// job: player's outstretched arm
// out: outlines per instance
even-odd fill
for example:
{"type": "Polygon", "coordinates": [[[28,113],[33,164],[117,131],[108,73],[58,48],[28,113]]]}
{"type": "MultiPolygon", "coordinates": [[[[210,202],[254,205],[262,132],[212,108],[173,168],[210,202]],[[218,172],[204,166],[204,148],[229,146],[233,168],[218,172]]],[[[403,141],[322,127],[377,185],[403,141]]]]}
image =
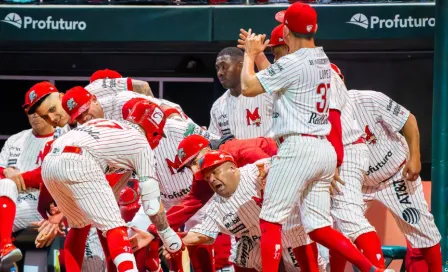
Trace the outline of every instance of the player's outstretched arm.
{"type": "Polygon", "coordinates": [[[194,232],[188,232],[186,236],[182,239],[185,245],[188,246],[193,246],[205,244],[211,244],[213,243],[215,239],[213,237],[207,236],[203,234],[194,232]]]}
{"type": "MultiPolygon", "coordinates": [[[[241,74],[241,86],[242,88],[241,93],[245,96],[249,97],[253,97],[258,95],[264,93],[265,91],[259,80],[256,75],[254,68],[255,60],[258,54],[263,51],[265,46],[262,41],[265,39],[265,35],[256,35],[249,30],[248,34],[250,34],[247,38],[245,46],[245,50],[243,66],[241,74]]],[[[269,41],[268,39],[265,43],[269,41]]]]}
{"type": "Polygon", "coordinates": [[[140,80],[132,79],[132,85],[133,91],[137,93],[142,94],[149,96],[154,97],[154,96],[148,82],[140,80]]]}
{"type": "Polygon", "coordinates": [[[404,178],[411,181],[415,181],[418,177],[420,173],[421,169],[420,150],[420,136],[417,121],[414,115],[410,113],[408,118],[402,129],[403,134],[409,147],[410,153],[410,159],[406,164],[403,173],[404,178]]]}

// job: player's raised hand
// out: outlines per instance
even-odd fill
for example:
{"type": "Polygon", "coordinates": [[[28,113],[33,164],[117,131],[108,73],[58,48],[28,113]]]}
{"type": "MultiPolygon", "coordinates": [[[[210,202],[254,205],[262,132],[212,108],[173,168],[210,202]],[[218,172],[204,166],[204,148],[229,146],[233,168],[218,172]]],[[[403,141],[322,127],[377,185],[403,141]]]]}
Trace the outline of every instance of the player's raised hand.
{"type": "Polygon", "coordinates": [[[251,29],[249,29],[247,38],[245,42],[245,49],[246,53],[250,55],[255,56],[264,51],[266,47],[267,47],[269,43],[269,39],[266,40],[266,35],[264,34],[260,35],[262,34],[257,35],[254,33],[252,33],[251,29]]]}
{"type": "Polygon", "coordinates": [[[131,227],[132,231],[136,234],[131,237],[130,236],[130,241],[133,252],[135,252],[147,246],[151,241],[155,239],[155,237],[150,233],[144,230],[139,229],[134,227],[131,227]]]}
{"type": "Polygon", "coordinates": [[[238,38],[238,43],[237,47],[244,50],[245,48],[245,42],[248,36],[248,31],[244,30],[245,29],[240,29],[239,40],[238,38]]]}
{"type": "Polygon", "coordinates": [[[411,156],[411,158],[406,164],[403,170],[403,172],[402,174],[405,180],[410,181],[416,181],[419,176],[421,169],[421,163],[420,159],[413,159],[411,156]]]}
{"type": "Polygon", "coordinates": [[[335,172],[333,178],[331,181],[330,192],[331,195],[333,195],[341,192],[338,186],[338,183],[342,185],[345,185],[345,182],[340,178],[339,173],[339,169],[337,168],[336,167],[335,172]]]}

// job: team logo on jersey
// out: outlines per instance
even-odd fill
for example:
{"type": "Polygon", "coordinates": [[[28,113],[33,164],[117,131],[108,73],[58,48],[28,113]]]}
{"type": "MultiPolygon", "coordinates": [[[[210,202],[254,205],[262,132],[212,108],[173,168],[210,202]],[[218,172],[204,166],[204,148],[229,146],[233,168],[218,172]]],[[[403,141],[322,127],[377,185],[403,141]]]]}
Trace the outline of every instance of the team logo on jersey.
{"type": "Polygon", "coordinates": [[[41,165],[42,162],[44,158],[43,151],[41,150],[38,155],[36,161],[35,165],[36,164],[37,165],[41,165]]]}
{"type": "Polygon", "coordinates": [[[73,99],[75,98],[70,98],[67,102],[67,107],[71,112],[77,105],[77,104],[75,100],[73,99]]]}
{"type": "Polygon", "coordinates": [[[167,158],[165,158],[166,163],[170,171],[171,175],[173,175],[177,173],[177,168],[178,170],[179,166],[181,163],[178,155],[176,155],[174,161],[174,162],[167,158]]]}
{"type": "Polygon", "coordinates": [[[34,90],[30,92],[29,97],[30,101],[33,102],[37,97],[37,95],[35,91],[34,90]]]}
{"type": "Polygon", "coordinates": [[[365,137],[367,144],[376,144],[377,140],[377,138],[371,131],[368,125],[367,124],[365,128],[366,138],[365,137]]]}
{"type": "Polygon", "coordinates": [[[258,128],[261,124],[261,118],[259,114],[259,109],[257,106],[253,112],[253,113],[248,109],[246,109],[246,118],[247,124],[248,126],[253,125],[257,126],[258,128]]]}
{"type": "Polygon", "coordinates": [[[421,217],[421,213],[417,209],[412,207],[408,207],[402,212],[402,216],[405,221],[410,224],[418,224],[418,221],[419,223],[421,217]]]}

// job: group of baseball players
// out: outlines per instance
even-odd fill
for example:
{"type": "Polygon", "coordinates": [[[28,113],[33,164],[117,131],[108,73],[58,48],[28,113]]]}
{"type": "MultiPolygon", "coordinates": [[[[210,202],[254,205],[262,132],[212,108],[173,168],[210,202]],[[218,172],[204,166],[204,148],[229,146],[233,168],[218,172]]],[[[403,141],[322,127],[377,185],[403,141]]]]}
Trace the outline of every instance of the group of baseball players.
{"type": "Polygon", "coordinates": [[[66,271],[162,271],[161,258],[168,263],[171,271],[189,271],[190,263],[195,272],[235,271],[239,272],[320,271],[344,272],[347,260],[362,272],[387,271],[378,235],[365,216],[368,201],[380,201],[392,214],[412,251],[418,251],[425,266],[416,271],[440,272],[442,268],[439,233],[424,197],[420,173],[421,168],[418,125],[414,115],[384,94],[373,91],[347,90],[342,72],[314,42],[317,26],[317,13],[308,4],[296,3],[274,17],[280,23],[272,32],[270,38],[241,29],[238,47],[224,48],[215,59],[218,79],[227,90],[212,106],[209,128],[201,127],[188,117],[178,104],[154,97],[147,82],[123,77],[114,70],[99,70],[92,75],[88,86],[75,86],[64,93],[48,82],[41,82],[31,87],[25,95],[24,109],[32,128],[13,135],[7,140],[0,154],[0,244],[2,265],[14,263],[22,259],[22,252],[13,244],[12,233],[31,226],[38,228],[36,247],[47,247],[57,235],[66,235],[63,226],[68,228],[60,260],[66,271]],[[270,63],[263,52],[270,47],[275,63],[270,63]]]}

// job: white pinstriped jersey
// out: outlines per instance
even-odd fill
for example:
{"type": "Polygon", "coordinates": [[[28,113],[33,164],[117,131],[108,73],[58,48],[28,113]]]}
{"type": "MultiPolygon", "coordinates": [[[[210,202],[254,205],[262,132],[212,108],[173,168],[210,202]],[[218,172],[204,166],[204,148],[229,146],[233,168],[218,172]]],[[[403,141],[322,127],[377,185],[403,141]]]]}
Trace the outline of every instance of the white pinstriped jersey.
{"type": "Polygon", "coordinates": [[[409,116],[410,112],[387,96],[383,93],[372,91],[366,91],[350,90],[348,93],[353,102],[356,107],[355,116],[358,121],[364,129],[366,134],[366,142],[369,149],[369,168],[366,177],[366,181],[370,184],[376,184],[389,178],[395,174],[406,159],[409,153],[408,147],[404,138],[399,132],[403,127],[409,116]]]}
{"type": "Polygon", "coordinates": [[[118,78],[114,79],[100,79],[96,80],[85,87],[85,89],[95,96],[99,99],[107,96],[114,95],[120,92],[126,91],[130,90],[128,88],[128,83],[132,84],[130,78],[118,78]]]}
{"type": "MultiPolygon", "coordinates": [[[[209,207],[207,212],[202,222],[192,228],[190,231],[199,233],[214,238],[221,232],[226,234],[233,235],[238,238],[245,237],[254,240],[258,240],[261,235],[259,224],[260,218],[261,204],[256,202],[262,200],[263,180],[259,177],[260,171],[257,164],[262,164],[266,170],[271,165],[271,158],[260,160],[253,164],[250,164],[240,168],[240,182],[234,194],[230,198],[225,198],[215,194],[214,198],[209,207]]],[[[301,240],[305,237],[304,232],[299,231],[296,224],[300,223],[298,207],[296,208],[283,226],[282,232],[288,239],[294,247],[305,244],[301,240]]]]}
{"type": "Polygon", "coordinates": [[[254,97],[246,97],[242,95],[235,97],[230,94],[230,90],[227,90],[222,96],[215,101],[212,107],[210,125],[208,129],[211,133],[220,136],[234,135],[237,139],[245,139],[266,136],[272,125],[273,107],[273,100],[272,96],[268,94],[264,94],[254,97]]]}
{"type": "Polygon", "coordinates": [[[210,139],[210,137],[217,138],[201,128],[193,122],[185,121],[181,118],[176,117],[167,119],[164,129],[164,131],[166,138],[162,139],[158,147],[154,150],[157,162],[156,167],[159,180],[161,195],[161,199],[165,208],[168,209],[172,206],[178,204],[190,192],[193,179],[192,171],[186,170],[177,172],[177,167],[180,163],[177,153],[177,148],[180,142],[186,137],[193,134],[198,134],[210,139]]]}
{"type": "MultiPolygon", "coordinates": [[[[41,137],[37,137],[32,133],[32,129],[28,129],[16,134],[15,134],[8,138],[4,145],[0,154],[0,167],[6,168],[9,167],[15,167],[21,171],[22,173],[28,171],[38,168],[41,164],[43,159],[43,150],[45,145],[48,141],[53,140],[54,134],[41,137]]],[[[37,189],[27,188],[29,190],[34,190],[38,191],[37,189]]]]}
{"type": "Polygon", "coordinates": [[[54,154],[61,153],[65,146],[77,146],[90,153],[99,163],[105,174],[118,173],[122,173],[135,170],[137,175],[141,178],[146,177],[151,177],[156,179],[154,153],[151,149],[143,132],[134,125],[127,122],[121,122],[103,119],[94,119],[72,130],[60,137],[53,143],[51,153],[54,154]]]}
{"type": "Polygon", "coordinates": [[[125,103],[134,98],[142,98],[152,102],[160,106],[164,105],[175,108],[181,113],[183,118],[186,119],[182,109],[179,105],[164,99],[159,99],[144,95],[133,92],[121,92],[115,95],[110,95],[102,98],[98,100],[104,111],[105,119],[118,120],[118,121],[123,120],[122,110],[125,103]]]}
{"type": "Polygon", "coordinates": [[[353,103],[348,96],[348,92],[346,87],[344,83],[337,73],[332,70],[331,87],[329,98],[330,98],[330,109],[338,109],[341,113],[342,137],[343,144],[346,145],[350,144],[362,137],[364,133],[354,115],[354,111],[355,111],[353,103]]]}
{"type": "Polygon", "coordinates": [[[261,71],[256,74],[265,91],[274,96],[273,123],[271,131],[269,136],[275,138],[290,134],[308,134],[325,136],[329,134],[331,126],[328,120],[328,89],[330,89],[331,75],[331,71],[330,62],[322,47],[315,48],[303,48],[291,54],[285,56],[281,58],[266,69],[261,71]]]}
{"type": "MultiPolygon", "coordinates": [[[[167,119],[164,129],[164,132],[167,138],[161,140],[159,145],[154,151],[156,159],[156,168],[161,194],[161,199],[166,209],[179,203],[190,191],[193,178],[191,171],[187,171],[177,172],[177,166],[179,163],[177,156],[177,147],[182,140],[187,136],[193,134],[199,134],[207,138],[218,138],[215,136],[211,136],[209,132],[205,131],[197,125],[190,119],[186,120],[176,117],[167,119]]],[[[133,98],[143,98],[153,102],[159,105],[162,103],[167,105],[169,104],[179,109],[182,109],[174,103],[164,100],[163,101],[132,92],[122,92],[116,95],[105,97],[97,101],[102,105],[106,120],[107,119],[123,121],[122,109],[124,104],[133,98]]]]}
{"type": "Polygon", "coordinates": [[[43,148],[47,142],[53,139],[54,135],[53,133],[47,136],[37,137],[32,133],[32,129],[28,129],[9,137],[5,143],[0,154],[0,166],[5,168],[14,166],[22,172],[25,172],[37,168],[41,165],[43,158],[43,148]]]}

